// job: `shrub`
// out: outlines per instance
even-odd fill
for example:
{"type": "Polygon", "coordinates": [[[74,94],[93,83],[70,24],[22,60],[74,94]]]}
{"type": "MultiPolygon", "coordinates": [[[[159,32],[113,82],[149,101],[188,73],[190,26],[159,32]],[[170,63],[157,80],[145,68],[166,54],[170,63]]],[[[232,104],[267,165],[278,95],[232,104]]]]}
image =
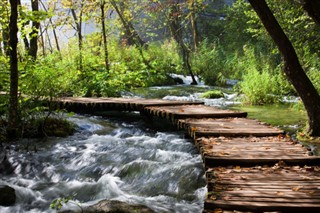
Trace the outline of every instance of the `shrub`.
{"type": "Polygon", "coordinates": [[[241,92],[245,95],[244,102],[250,104],[254,105],[269,104],[273,103],[278,102],[281,100],[279,98],[276,94],[276,87],[275,89],[276,82],[274,76],[265,71],[260,73],[260,72],[255,69],[254,69],[249,72],[243,76],[243,80],[240,84],[240,88],[241,92]]]}

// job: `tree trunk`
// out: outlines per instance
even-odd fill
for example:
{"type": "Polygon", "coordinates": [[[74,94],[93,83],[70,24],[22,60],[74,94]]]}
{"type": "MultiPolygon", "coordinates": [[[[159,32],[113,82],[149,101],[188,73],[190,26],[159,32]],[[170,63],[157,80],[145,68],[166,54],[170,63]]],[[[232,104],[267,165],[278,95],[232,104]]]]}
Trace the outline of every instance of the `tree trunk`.
{"type": "Polygon", "coordinates": [[[18,138],[18,127],[19,121],[18,123],[19,118],[18,107],[19,109],[18,100],[18,58],[17,53],[18,35],[18,28],[17,24],[18,14],[18,4],[16,0],[10,0],[11,15],[10,16],[9,31],[10,39],[9,37],[10,55],[9,53],[10,59],[10,90],[9,111],[8,124],[7,133],[8,139],[11,140],[18,138]]]}
{"type": "MultiPolygon", "coordinates": [[[[52,19],[50,16],[49,21],[51,25],[54,38],[56,46],[57,49],[59,53],[61,52],[59,43],[58,38],[56,31],[56,27],[53,23],[52,19]]],[[[48,10],[43,2],[40,0],[40,2],[42,6],[46,13],[47,11],[48,13],[48,10]]]]}
{"type": "Polygon", "coordinates": [[[10,51],[9,42],[10,32],[9,32],[10,30],[7,26],[3,26],[2,32],[3,44],[3,50],[6,56],[9,56],[10,55],[10,51]]]}
{"type": "Polygon", "coordinates": [[[197,23],[195,11],[195,4],[193,0],[191,7],[192,7],[191,10],[190,19],[192,30],[193,37],[194,49],[195,50],[197,49],[198,45],[199,44],[201,40],[200,36],[198,32],[198,28],[197,23]]]}
{"type": "Polygon", "coordinates": [[[125,31],[126,38],[128,42],[129,45],[136,45],[138,46],[147,48],[147,46],[146,44],[141,38],[134,28],[131,22],[126,20],[125,19],[121,11],[118,6],[114,0],[110,0],[110,2],[113,7],[117,13],[124,27],[125,31]]]}
{"type": "MultiPolygon", "coordinates": [[[[27,53],[29,53],[30,46],[29,41],[26,34],[24,32],[21,36],[24,43],[25,51],[27,53]]],[[[27,22],[23,22],[22,28],[26,28],[29,24],[29,21],[25,21],[27,22]]],[[[18,7],[22,6],[21,5],[21,0],[17,0],[18,7]]]]}
{"type": "Polygon", "coordinates": [[[80,12],[79,19],[76,14],[75,9],[71,8],[71,12],[75,23],[76,25],[76,29],[78,37],[78,41],[79,55],[79,70],[82,71],[83,71],[83,58],[82,54],[83,44],[82,27],[82,13],[83,5],[81,2],[80,12]]]}
{"type": "Polygon", "coordinates": [[[268,6],[265,0],[248,0],[258,15],[266,29],[276,44],[283,58],[284,62],[284,71],[290,81],[293,85],[300,97],[304,105],[307,112],[308,118],[308,133],[313,136],[320,136],[320,97],[317,91],[310,80],[307,76],[302,67],[299,61],[296,53],[292,44],[287,37],[279,24],[268,6]]]}
{"type": "MultiPolygon", "coordinates": [[[[34,59],[32,60],[36,60],[37,56],[38,48],[38,34],[40,26],[40,22],[36,20],[33,20],[32,23],[32,30],[30,34],[29,35],[30,42],[28,54],[30,56],[34,59]]],[[[31,4],[32,12],[38,12],[39,10],[39,0],[31,0],[31,4]]]]}
{"type": "Polygon", "coordinates": [[[40,36],[41,42],[42,52],[43,56],[46,56],[46,52],[45,43],[44,35],[45,31],[44,33],[45,30],[47,32],[47,28],[46,30],[45,28],[43,32],[42,29],[41,25],[40,25],[39,29],[41,33],[40,36]]]}
{"type": "Polygon", "coordinates": [[[192,79],[192,85],[197,85],[197,82],[193,73],[192,70],[190,63],[190,53],[188,49],[183,40],[183,33],[181,24],[181,21],[179,17],[179,13],[181,12],[178,5],[176,4],[175,4],[170,5],[169,21],[169,25],[171,33],[174,39],[177,43],[179,47],[181,57],[182,57],[184,69],[188,71],[192,79]]]}
{"type": "Polygon", "coordinates": [[[300,0],[301,4],[302,4],[303,8],[308,14],[315,22],[316,24],[320,26],[320,1],[318,0],[300,0]]]}
{"type": "Polygon", "coordinates": [[[106,4],[104,0],[100,5],[101,13],[101,17],[102,33],[104,45],[104,51],[105,65],[106,71],[109,71],[109,67],[108,52],[108,45],[106,32],[105,19],[106,18],[105,11],[105,4],[106,4]]]}

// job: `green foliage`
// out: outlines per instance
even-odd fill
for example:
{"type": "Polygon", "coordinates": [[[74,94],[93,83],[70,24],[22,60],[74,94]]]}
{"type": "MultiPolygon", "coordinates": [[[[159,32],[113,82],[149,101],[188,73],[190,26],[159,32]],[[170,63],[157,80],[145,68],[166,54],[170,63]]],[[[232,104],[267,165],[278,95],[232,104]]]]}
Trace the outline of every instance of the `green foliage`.
{"type": "Polygon", "coordinates": [[[255,69],[254,69],[249,72],[243,76],[243,80],[240,84],[241,91],[245,96],[244,102],[254,105],[271,104],[277,102],[279,102],[279,98],[275,95],[273,95],[277,92],[275,87],[274,86],[276,83],[274,77],[267,72],[266,71],[261,73],[255,69]]]}
{"type": "Polygon", "coordinates": [[[39,58],[35,63],[31,60],[27,61],[25,66],[25,70],[21,71],[21,80],[20,91],[24,94],[34,98],[45,97],[51,99],[60,96],[64,96],[71,93],[70,89],[72,88],[77,79],[77,72],[73,63],[67,60],[61,60],[59,53],[55,53],[45,57],[39,58]]]}
{"type": "Polygon", "coordinates": [[[0,54],[0,91],[9,91],[9,81],[10,77],[9,64],[9,59],[6,57],[0,54]]]}
{"type": "Polygon", "coordinates": [[[248,46],[243,47],[244,55],[238,58],[238,62],[239,66],[236,64],[233,65],[238,69],[241,68],[243,73],[242,76],[242,81],[239,85],[240,90],[245,96],[244,101],[249,104],[256,105],[269,104],[278,102],[281,100],[281,96],[290,94],[294,93],[292,87],[286,79],[283,74],[281,70],[281,66],[275,66],[272,60],[268,59],[268,56],[262,53],[256,52],[253,47],[248,46]]]}
{"type": "Polygon", "coordinates": [[[219,90],[211,90],[213,91],[208,91],[202,94],[201,97],[201,98],[212,99],[223,98],[224,96],[223,92],[219,90]]]}
{"type": "Polygon", "coordinates": [[[202,77],[206,85],[221,85],[225,84],[225,77],[228,73],[227,67],[225,65],[225,58],[223,50],[220,48],[219,44],[213,43],[210,44],[206,39],[200,46],[197,50],[192,56],[192,60],[191,61],[194,72],[202,77]]]}

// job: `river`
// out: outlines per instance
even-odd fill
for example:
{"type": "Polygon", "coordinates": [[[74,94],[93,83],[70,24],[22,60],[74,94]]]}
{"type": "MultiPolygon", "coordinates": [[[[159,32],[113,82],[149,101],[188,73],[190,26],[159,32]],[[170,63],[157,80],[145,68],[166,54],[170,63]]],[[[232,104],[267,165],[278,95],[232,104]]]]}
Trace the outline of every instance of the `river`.
{"type": "MultiPolygon", "coordinates": [[[[66,138],[50,138],[46,141],[28,140],[22,140],[17,144],[11,145],[8,151],[9,160],[15,168],[14,174],[7,176],[1,176],[0,184],[8,185],[16,189],[17,203],[12,207],[0,207],[0,213],[25,212],[56,212],[48,207],[54,199],[71,196],[74,201],[82,207],[94,204],[103,199],[118,200],[133,204],[140,204],[145,205],[157,212],[188,212],[193,213],[202,212],[204,199],[207,193],[203,167],[201,157],[190,139],[184,137],[185,132],[179,132],[168,122],[160,119],[150,120],[136,113],[116,113],[112,112],[96,116],[75,115],[67,118],[77,125],[78,132],[74,135],[66,138]]],[[[136,96],[148,98],[159,98],[177,100],[203,100],[208,105],[226,108],[238,103],[237,95],[233,94],[232,87],[222,88],[225,94],[225,98],[215,99],[201,99],[201,93],[214,88],[201,84],[197,86],[154,87],[124,94],[124,96],[136,96]]],[[[287,109],[273,107],[265,109],[264,114],[269,111],[275,112],[277,122],[281,113],[286,117],[293,114],[287,109]]],[[[66,209],[78,208],[77,205],[71,204],[64,207],[66,209]]],[[[273,116],[267,114],[267,118],[273,116]]],[[[184,79],[187,83],[189,79],[184,79]]]]}
{"type": "MultiPolygon", "coordinates": [[[[19,145],[11,145],[9,152],[9,160],[15,168],[14,174],[1,177],[0,184],[6,184],[16,189],[17,203],[12,207],[0,207],[0,213],[25,212],[56,212],[49,208],[50,203],[57,198],[72,196],[75,201],[83,207],[97,202],[103,199],[118,200],[134,204],[143,204],[158,212],[202,212],[204,199],[206,192],[206,186],[201,157],[190,139],[186,139],[183,132],[177,132],[164,121],[157,121],[145,120],[138,114],[132,113],[114,114],[93,117],[76,115],[68,119],[78,125],[78,132],[74,135],[67,138],[51,138],[43,142],[27,140],[21,141],[19,145]],[[24,150],[27,143],[32,151],[24,150]],[[33,151],[36,145],[37,152],[33,151]]],[[[67,205],[66,208],[78,208],[74,205],[67,205]]]]}

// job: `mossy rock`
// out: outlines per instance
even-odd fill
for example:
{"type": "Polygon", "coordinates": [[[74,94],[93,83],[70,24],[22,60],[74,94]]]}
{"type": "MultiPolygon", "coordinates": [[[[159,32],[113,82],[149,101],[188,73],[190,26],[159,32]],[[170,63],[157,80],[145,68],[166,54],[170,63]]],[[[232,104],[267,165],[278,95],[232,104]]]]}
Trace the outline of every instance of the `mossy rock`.
{"type": "Polygon", "coordinates": [[[201,97],[201,98],[212,99],[223,98],[224,96],[223,92],[222,92],[219,90],[211,90],[213,91],[208,91],[202,94],[201,97]]]}
{"type": "Polygon", "coordinates": [[[49,136],[62,137],[66,137],[73,134],[75,130],[74,125],[71,124],[71,123],[64,119],[58,118],[48,118],[46,121],[43,129],[46,135],[49,136]]]}

